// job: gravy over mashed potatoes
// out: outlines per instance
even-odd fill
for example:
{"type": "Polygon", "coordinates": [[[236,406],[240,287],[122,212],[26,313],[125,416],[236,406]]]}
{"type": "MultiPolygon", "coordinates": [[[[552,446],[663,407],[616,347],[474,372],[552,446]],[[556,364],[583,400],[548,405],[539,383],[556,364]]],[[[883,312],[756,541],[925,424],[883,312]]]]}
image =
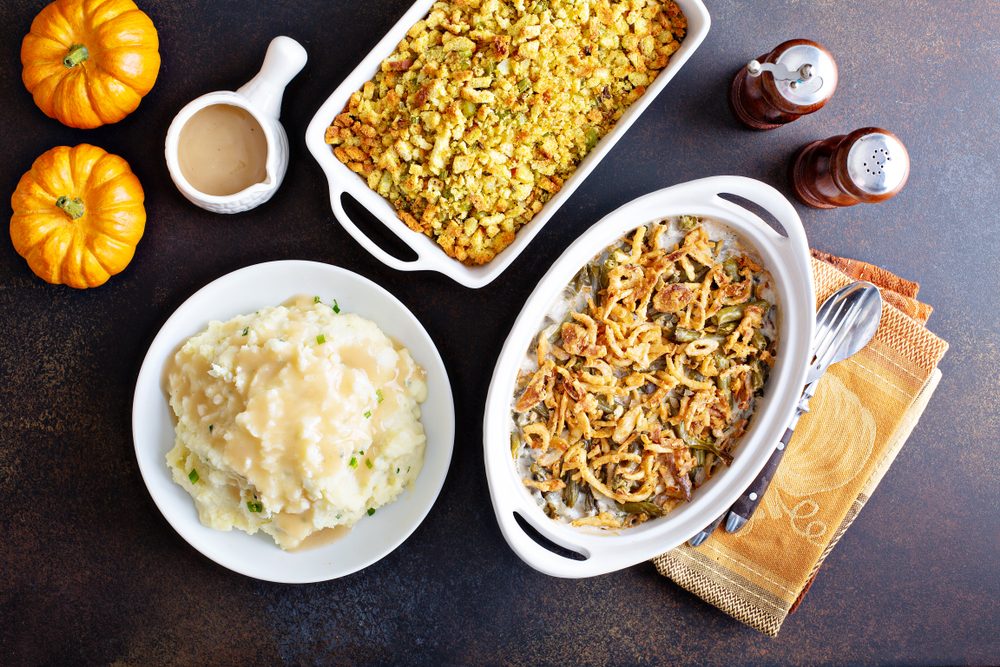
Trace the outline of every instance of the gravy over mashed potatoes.
{"type": "Polygon", "coordinates": [[[265,531],[285,550],[300,547],[306,538],[326,528],[348,527],[396,498],[420,471],[426,446],[419,405],[426,397],[425,374],[405,348],[395,343],[372,322],[311,297],[297,297],[284,305],[210,324],[207,329],[183,343],[167,370],[168,399],[177,419],[175,447],[166,455],[174,480],[193,496],[202,524],[220,530],[265,531]]]}

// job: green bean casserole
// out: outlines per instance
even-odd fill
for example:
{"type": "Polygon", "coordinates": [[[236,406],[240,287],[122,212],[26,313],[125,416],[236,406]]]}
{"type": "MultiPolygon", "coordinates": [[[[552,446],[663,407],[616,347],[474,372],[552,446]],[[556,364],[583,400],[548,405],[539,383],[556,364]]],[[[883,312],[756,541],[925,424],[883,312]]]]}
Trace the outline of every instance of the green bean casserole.
{"type": "Polygon", "coordinates": [[[600,254],[577,274],[552,310],[520,372],[513,407],[511,451],[520,475],[548,516],[575,524],[622,529],[663,515],[692,496],[692,491],[730,463],[775,361],[777,316],[770,275],[751,251],[720,224],[688,215],[641,226],[600,254]]]}

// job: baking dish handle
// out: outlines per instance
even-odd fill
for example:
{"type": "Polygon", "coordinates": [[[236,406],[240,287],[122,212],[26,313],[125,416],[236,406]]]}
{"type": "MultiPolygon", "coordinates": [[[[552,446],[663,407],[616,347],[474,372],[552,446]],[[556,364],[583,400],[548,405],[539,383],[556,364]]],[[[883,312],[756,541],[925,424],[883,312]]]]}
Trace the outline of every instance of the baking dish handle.
{"type": "Polygon", "coordinates": [[[434,262],[430,261],[402,235],[390,225],[384,225],[389,229],[418,256],[416,260],[402,260],[388,253],[366,235],[353,221],[347,214],[343,206],[342,198],[346,191],[338,188],[331,188],[331,203],[336,217],[346,231],[364,248],[383,263],[397,270],[404,271],[429,270],[439,270],[434,262]]]}
{"type": "Polygon", "coordinates": [[[530,512],[517,512],[521,519],[545,538],[568,550],[576,552],[583,556],[582,560],[573,559],[556,553],[536,542],[515,519],[515,511],[508,507],[497,507],[497,517],[503,534],[511,549],[527,564],[534,569],[550,576],[565,578],[583,578],[602,574],[613,569],[604,558],[594,559],[588,549],[575,544],[567,543],[535,523],[530,512]]]}
{"type": "MultiPolygon", "coordinates": [[[[786,236],[783,237],[764,223],[762,231],[769,233],[773,240],[780,241],[778,247],[779,251],[785,251],[788,258],[805,269],[806,275],[812,275],[807,261],[802,267],[803,258],[809,258],[809,250],[805,232],[800,217],[790,202],[776,189],[760,181],[740,176],[724,175],[697,180],[690,184],[700,190],[699,194],[712,196],[718,199],[716,203],[724,207],[740,206],[718,196],[722,194],[732,194],[743,198],[761,207],[773,216],[784,230],[786,236]]],[[[739,207],[746,211],[745,207],[739,207]]]]}
{"type": "Polygon", "coordinates": [[[514,553],[532,568],[550,576],[562,578],[584,578],[600,575],[635,564],[635,559],[630,557],[630,550],[603,549],[592,542],[586,545],[559,530],[558,524],[547,517],[538,517],[538,508],[532,506],[532,501],[520,484],[504,470],[490,469],[502,462],[496,460],[487,461],[487,472],[494,509],[503,536],[514,553]],[[519,516],[522,522],[536,531],[543,538],[567,550],[579,554],[583,559],[571,558],[557,553],[537,542],[518,521],[515,515],[519,516]]]}

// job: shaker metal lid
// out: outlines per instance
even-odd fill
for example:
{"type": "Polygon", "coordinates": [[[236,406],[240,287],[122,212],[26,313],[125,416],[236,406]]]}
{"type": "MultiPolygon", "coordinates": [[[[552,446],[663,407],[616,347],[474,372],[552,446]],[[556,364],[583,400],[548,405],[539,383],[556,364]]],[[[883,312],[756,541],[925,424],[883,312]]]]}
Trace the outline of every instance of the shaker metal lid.
{"type": "Polygon", "coordinates": [[[905,147],[899,139],[893,135],[881,132],[872,132],[862,136],[856,140],[849,150],[846,161],[848,175],[855,185],[865,192],[878,195],[893,191],[907,178],[909,170],[909,157],[905,147]]]}
{"type": "Polygon", "coordinates": [[[798,76],[787,78],[774,76],[774,84],[779,94],[793,104],[804,106],[809,106],[827,100],[833,95],[838,83],[838,67],[828,51],[811,43],[792,45],[778,56],[774,63],[784,66],[789,72],[797,72],[798,76]]]}

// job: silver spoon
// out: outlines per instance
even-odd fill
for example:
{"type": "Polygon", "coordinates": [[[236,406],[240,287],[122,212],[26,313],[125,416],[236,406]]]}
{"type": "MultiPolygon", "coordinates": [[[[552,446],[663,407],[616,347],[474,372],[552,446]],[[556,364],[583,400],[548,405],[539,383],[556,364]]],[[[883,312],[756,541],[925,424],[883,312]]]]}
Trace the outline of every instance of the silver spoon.
{"type": "MultiPolygon", "coordinates": [[[[813,343],[813,357],[807,376],[807,382],[795,413],[772,455],[759,475],[729,510],[725,529],[732,534],[744,526],[759,504],[783,456],[799,418],[808,410],[808,404],[815,392],[819,379],[830,365],[845,360],[863,348],[870,341],[878,327],[882,311],[882,299],[877,287],[871,283],[860,281],[846,286],[832,294],[822,305],[816,316],[817,325],[813,343]]],[[[728,513],[723,514],[688,541],[691,546],[698,546],[707,539],[728,513]]]]}

